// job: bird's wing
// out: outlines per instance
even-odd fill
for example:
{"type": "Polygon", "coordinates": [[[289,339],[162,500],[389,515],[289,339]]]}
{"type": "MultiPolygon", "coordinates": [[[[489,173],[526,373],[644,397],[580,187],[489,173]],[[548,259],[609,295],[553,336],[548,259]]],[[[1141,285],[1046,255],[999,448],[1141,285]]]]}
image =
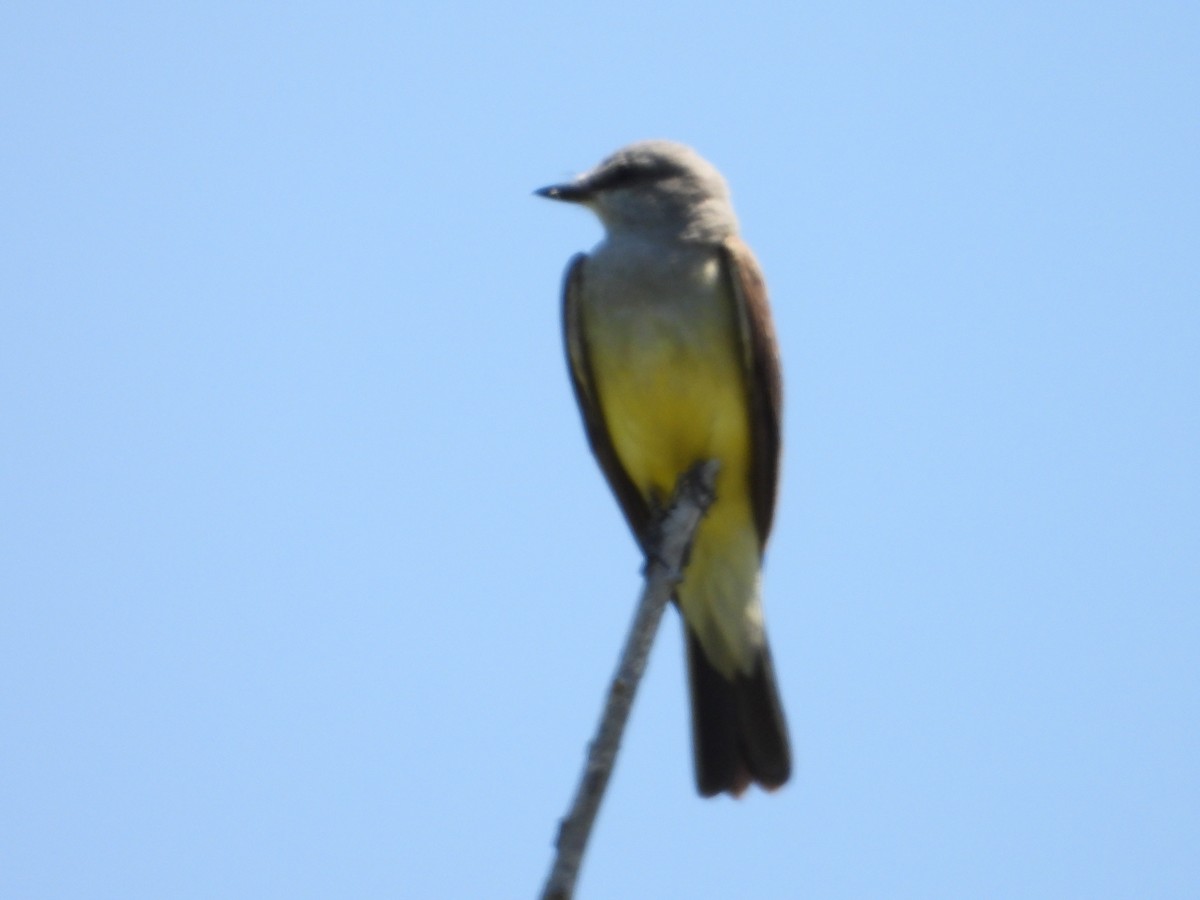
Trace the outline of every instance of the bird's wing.
{"type": "Polygon", "coordinates": [[[585,335],[581,320],[581,301],[587,256],[580,252],[570,261],[567,271],[563,291],[563,329],[566,354],[575,396],[584,421],[589,444],[617,499],[636,539],[644,550],[647,530],[651,522],[651,512],[647,502],[624,469],[614,448],[594,382],[585,335]]]}
{"type": "Polygon", "coordinates": [[[780,360],[763,277],[754,256],[746,244],[736,237],[730,237],[721,244],[722,270],[733,292],[741,331],[752,439],[751,494],[760,547],[765,547],[772,525],[778,482],[781,439],[782,383],[780,360]]]}

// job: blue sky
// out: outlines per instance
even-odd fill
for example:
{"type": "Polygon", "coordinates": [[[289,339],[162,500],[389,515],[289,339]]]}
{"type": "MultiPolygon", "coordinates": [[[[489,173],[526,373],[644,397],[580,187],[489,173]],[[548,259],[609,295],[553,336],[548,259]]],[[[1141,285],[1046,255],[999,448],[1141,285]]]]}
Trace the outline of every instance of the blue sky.
{"type": "Polygon", "coordinates": [[[799,766],[782,793],[704,802],[693,791],[679,626],[666,618],[583,872],[580,897],[1192,897],[1200,893],[1200,362],[1200,12],[1194,3],[650,4],[562,5],[212,4],[7,4],[0,11],[0,897],[22,898],[531,897],[539,886],[640,584],[635,548],[584,443],[561,358],[557,295],[565,260],[601,234],[587,214],[530,196],[633,139],[664,136],[691,143],[723,170],[772,290],[787,387],[783,489],[765,576],[766,609],[799,766]]]}

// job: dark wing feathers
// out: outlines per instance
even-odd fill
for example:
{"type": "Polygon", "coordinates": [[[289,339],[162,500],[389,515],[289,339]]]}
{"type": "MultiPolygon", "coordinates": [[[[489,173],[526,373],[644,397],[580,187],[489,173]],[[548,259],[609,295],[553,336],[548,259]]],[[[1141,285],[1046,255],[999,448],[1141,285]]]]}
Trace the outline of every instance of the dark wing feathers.
{"type": "Polygon", "coordinates": [[[746,354],[747,387],[753,445],[753,461],[751,473],[751,489],[755,519],[761,547],[765,547],[772,525],[778,482],[781,439],[782,381],[779,353],[768,304],[765,283],[757,263],[748,247],[738,237],[730,237],[721,244],[723,271],[729,282],[737,304],[746,354]]]}

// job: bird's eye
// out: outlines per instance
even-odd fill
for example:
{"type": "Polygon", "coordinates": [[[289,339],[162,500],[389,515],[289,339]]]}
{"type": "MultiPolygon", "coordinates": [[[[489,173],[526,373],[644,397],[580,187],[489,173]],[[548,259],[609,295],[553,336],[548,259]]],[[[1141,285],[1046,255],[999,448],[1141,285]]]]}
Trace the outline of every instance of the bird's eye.
{"type": "Polygon", "coordinates": [[[631,185],[638,178],[638,172],[633,166],[627,163],[622,163],[612,169],[603,180],[602,188],[608,190],[617,189],[631,185]]]}

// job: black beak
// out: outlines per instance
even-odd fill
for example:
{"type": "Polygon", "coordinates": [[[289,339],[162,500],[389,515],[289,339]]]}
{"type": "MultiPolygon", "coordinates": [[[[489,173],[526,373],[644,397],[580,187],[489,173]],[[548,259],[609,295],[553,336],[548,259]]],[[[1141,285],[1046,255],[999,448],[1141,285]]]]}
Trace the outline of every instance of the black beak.
{"type": "Polygon", "coordinates": [[[590,191],[576,183],[565,183],[545,187],[534,191],[535,195],[551,199],[568,202],[585,202],[590,196],[590,191]]]}

